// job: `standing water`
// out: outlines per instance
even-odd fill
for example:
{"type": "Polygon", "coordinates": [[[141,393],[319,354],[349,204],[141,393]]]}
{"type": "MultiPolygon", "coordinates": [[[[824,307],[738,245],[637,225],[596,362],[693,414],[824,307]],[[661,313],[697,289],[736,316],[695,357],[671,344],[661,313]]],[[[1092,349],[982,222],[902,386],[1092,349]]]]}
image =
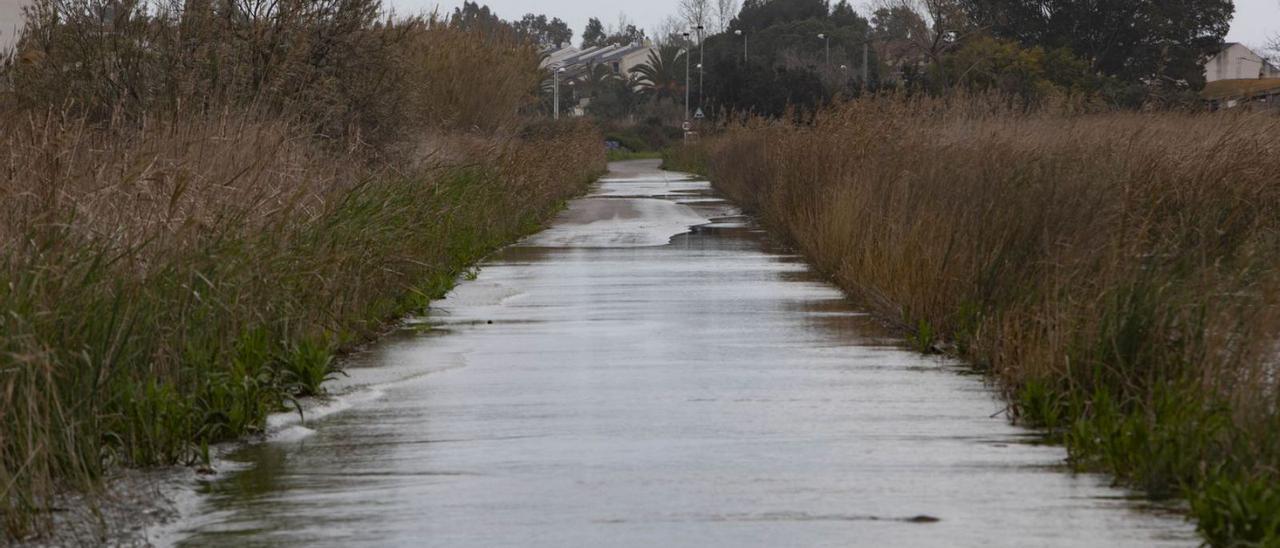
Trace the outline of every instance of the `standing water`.
{"type": "Polygon", "coordinates": [[[655,162],[620,163],[589,197],[574,201],[551,228],[489,258],[476,278],[462,283],[427,315],[345,364],[351,376],[330,388],[341,396],[302,425],[279,428],[272,440],[240,450],[230,459],[244,465],[205,486],[200,507],[177,534],[182,545],[709,546],[1080,546],[1195,545],[1192,528],[1179,516],[1150,509],[1100,476],[1071,474],[1062,465],[1066,453],[998,417],[1003,406],[981,380],[954,364],[906,351],[832,287],[813,276],[801,260],[771,245],[761,232],[705,183],[658,171],[655,162]]]}

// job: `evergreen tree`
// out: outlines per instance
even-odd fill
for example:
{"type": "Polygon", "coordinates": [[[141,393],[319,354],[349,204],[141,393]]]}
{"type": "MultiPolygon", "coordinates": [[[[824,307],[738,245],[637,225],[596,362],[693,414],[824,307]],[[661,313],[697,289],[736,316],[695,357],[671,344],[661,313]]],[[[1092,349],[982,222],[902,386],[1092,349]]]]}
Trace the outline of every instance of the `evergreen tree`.
{"type": "Polygon", "coordinates": [[[598,18],[592,17],[589,20],[582,34],[582,48],[597,47],[606,45],[608,38],[602,23],[598,18]]]}
{"type": "Polygon", "coordinates": [[[516,31],[527,38],[545,46],[553,46],[557,47],[570,42],[573,34],[566,23],[556,17],[549,20],[545,15],[532,14],[527,14],[520,20],[512,24],[516,31]]]}
{"type": "Polygon", "coordinates": [[[1230,25],[1234,11],[1232,0],[1129,0],[1125,1],[1035,0],[961,0],[967,14],[977,26],[989,29],[996,37],[1014,40],[1028,47],[1067,48],[1088,62],[1094,70],[1129,83],[1184,86],[1197,88],[1203,85],[1202,60],[1217,52],[1230,25]]]}

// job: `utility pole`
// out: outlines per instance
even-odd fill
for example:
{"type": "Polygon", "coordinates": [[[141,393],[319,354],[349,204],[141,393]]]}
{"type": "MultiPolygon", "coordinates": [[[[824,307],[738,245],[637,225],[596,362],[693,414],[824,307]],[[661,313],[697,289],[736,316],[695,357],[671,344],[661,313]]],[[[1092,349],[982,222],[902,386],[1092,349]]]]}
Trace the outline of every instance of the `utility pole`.
{"type": "Polygon", "coordinates": [[[734,31],[734,34],[742,37],[743,43],[743,60],[744,66],[748,62],[747,43],[747,37],[743,30],[739,29],[734,31]]]}
{"type": "Polygon", "coordinates": [[[829,69],[830,63],[830,36],[824,33],[821,33],[817,35],[819,39],[823,39],[825,43],[825,52],[826,64],[829,69]]]}

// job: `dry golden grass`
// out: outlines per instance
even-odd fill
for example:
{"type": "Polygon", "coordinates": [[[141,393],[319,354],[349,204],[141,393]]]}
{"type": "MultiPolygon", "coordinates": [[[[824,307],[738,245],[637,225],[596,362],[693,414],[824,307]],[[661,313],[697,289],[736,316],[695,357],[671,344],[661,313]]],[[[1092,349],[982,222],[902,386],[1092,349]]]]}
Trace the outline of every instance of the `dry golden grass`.
{"type": "Polygon", "coordinates": [[[9,536],[38,532],[50,496],[67,489],[92,490],[113,466],[196,462],[206,458],[208,444],[256,432],[289,398],[314,394],[332,371],[332,354],[378,333],[390,319],[421,309],[451,285],[460,271],[497,246],[531,230],[604,168],[599,132],[586,124],[534,122],[523,113],[537,98],[540,71],[535,48],[509,35],[464,30],[434,19],[385,20],[376,0],[289,0],[251,16],[224,17],[212,3],[170,2],[164,11],[121,10],[109,23],[93,16],[101,7],[141,5],[117,0],[42,0],[22,42],[23,60],[0,73],[13,91],[0,99],[0,357],[0,513],[9,536]]]}
{"type": "Polygon", "coordinates": [[[90,488],[112,464],[143,465],[201,460],[205,444],[253,432],[289,396],[313,392],[330,370],[308,371],[305,360],[375,336],[388,320],[427,305],[465,267],[496,246],[529,231],[603,168],[603,153],[592,127],[552,126],[536,138],[462,142],[476,149],[449,152],[469,160],[461,166],[420,167],[411,172],[365,167],[322,148],[286,124],[225,119],[157,125],[127,136],[56,118],[30,120],[1,134],[0,176],[0,333],[0,483],[10,532],[29,530],[28,513],[61,488],[90,488]]]}
{"type": "Polygon", "coordinates": [[[1156,495],[1181,492],[1190,496],[1206,538],[1215,543],[1280,540],[1280,506],[1276,342],[1280,321],[1280,147],[1280,120],[1273,116],[1222,116],[1174,114],[1023,115],[982,107],[980,100],[955,104],[877,100],[836,106],[803,127],[756,121],[684,153],[689,161],[703,160],[718,188],[757,212],[851,294],[902,326],[921,349],[951,348],[994,373],[1021,417],[1061,435],[1079,465],[1103,467],[1156,495]]]}

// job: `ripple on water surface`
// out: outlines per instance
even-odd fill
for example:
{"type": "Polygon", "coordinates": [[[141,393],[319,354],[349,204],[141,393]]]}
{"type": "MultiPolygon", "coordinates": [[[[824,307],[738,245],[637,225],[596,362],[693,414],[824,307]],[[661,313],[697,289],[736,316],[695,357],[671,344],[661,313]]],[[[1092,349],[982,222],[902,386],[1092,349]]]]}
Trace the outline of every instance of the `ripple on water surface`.
{"type": "Polygon", "coordinates": [[[497,254],[422,319],[354,358],[340,390],[377,392],[379,397],[351,400],[349,408],[306,423],[307,434],[256,445],[234,455],[248,466],[208,485],[202,508],[184,527],[187,545],[687,546],[1076,546],[1195,545],[1191,529],[1179,516],[1149,510],[1099,476],[1069,474],[1062,467],[1065,453],[998,417],[1002,406],[976,376],[961,374],[955,364],[907,353],[837,291],[810,275],[801,261],[773,245],[703,183],[654,171],[654,163],[625,163],[589,197],[575,202],[548,231],[497,254]]]}

